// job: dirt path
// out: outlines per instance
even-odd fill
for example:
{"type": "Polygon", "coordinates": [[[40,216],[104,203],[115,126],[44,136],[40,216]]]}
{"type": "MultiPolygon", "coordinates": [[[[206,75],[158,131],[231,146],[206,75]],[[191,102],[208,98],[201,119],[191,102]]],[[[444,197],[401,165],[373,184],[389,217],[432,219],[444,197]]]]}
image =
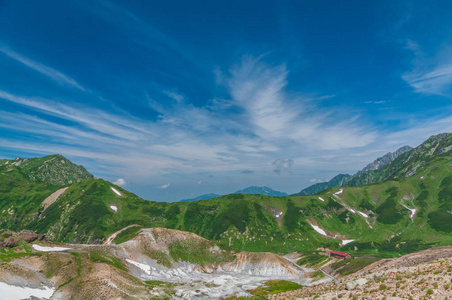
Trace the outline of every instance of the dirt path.
{"type": "Polygon", "coordinates": [[[118,234],[127,229],[131,227],[137,226],[141,226],[140,225],[134,224],[127,226],[114,233],[107,237],[108,238],[104,241],[103,245],[110,245],[113,240],[115,239],[118,234]]]}

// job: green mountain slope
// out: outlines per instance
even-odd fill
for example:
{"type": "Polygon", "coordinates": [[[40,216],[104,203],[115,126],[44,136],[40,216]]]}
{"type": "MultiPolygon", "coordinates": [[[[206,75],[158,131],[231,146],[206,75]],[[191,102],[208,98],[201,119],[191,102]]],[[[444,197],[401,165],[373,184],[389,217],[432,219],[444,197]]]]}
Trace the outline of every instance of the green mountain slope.
{"type": "Polygon", "coordinates": [[[284,192],[277,191],[265,186],[260,187],[258,186],[251,186],[244,189],[234,192],[234,194],[256,194],[272,196],[279,197],[288,196],[288,194],[284,192]]]}
{"type": "Polygon", "coordinates": [[[208,193],[210,194],[205,194],[198,196],[194,198],[185,199],[178,201],[181,202],[192,202],[194,201],[205,200],[220,197],[223,195],[212,193],[208,193]]]}
{"type": "Polygon", "coordinates": [[[426,164],[437,156],[449,151],[452,149],[452,134],[446,133],[432,136],[419,146],[408,151],[404,152],[389,163],[375,170],[369,170],[365,172],[358,173],[349,181],[344,185],[351,186],[357,186],[376,183],[389,179],[395,179],[407,177],[414,175],[419,168],[426,164]]]}
{"type": "Polygon", "coordinates": [[[35,182],[64,186],[84,180],[93,178],[95,177],[91,174],[82,166],[74,164],[62,156],[63,155],[51,155],[40,158],[25,159],[17,158],[13,160],[0,160],[0,167],[2,167],[2,173],[14,171],[14,170],[19,172],[23,175],[25,179],[31,182],[35,182]]]}
{"type": "Polygon", "coordinates": [[[376,183],[384,179],[380,176],[376,176],[373,174],[380,173],[384,173],[381,169],[385,168],[395,160],[399,156],[408,151],[412,150],[413,148],[409,146],[404,146],[394,152],[390,152],[372,162],[365,167],[354,175],[344,174],[339,174],[334,177],[329,181],[315,184],[310,186],[295,194],[296,195],[313,195],[322,191],[330,187],[350,185],[355,186],[376,183]],[[350,184],[349,182],[354,182],[350,184]]]}
{"type": "Polygon", "coordinates": [[[18,166],[1,165],[0,170],[0,227],[14,230],[31,229],[39,233],[45,233],[52,240],[76,243],[100,243],[109,235],[126,226],[136,224],[146,227],[163,227],[190,231],[211,240],[242,250],[284,253],[305,249],[314,249],[319,247],[374,252],[406,253],[429,247],[452,244],[452,169],[451,135],[434,136],[417,148],[403,154],[385,168],[391,176],[382,182],[370,185],[354,187],[330,188],[313,196],[301,196],[271,197],[263,195],[232,194],[208,200],[183,203],[167,203],[147,201],[121,188],[101,179],[89,179],[72,184],[52,203],[45,205],[42,201],[62,187],[32,180],[35,174],[23,172],[18,166]]]}
{"type": "Polygon", "coordinates": [[[306,188],[295,194],[293,195],[313,195],[318,193],[328,188],[338,186],[342,186],[352,178],[352,175],[346,174],[339,174],[332,178],[330,181],[326,182],[317,183],[306,188]]]}

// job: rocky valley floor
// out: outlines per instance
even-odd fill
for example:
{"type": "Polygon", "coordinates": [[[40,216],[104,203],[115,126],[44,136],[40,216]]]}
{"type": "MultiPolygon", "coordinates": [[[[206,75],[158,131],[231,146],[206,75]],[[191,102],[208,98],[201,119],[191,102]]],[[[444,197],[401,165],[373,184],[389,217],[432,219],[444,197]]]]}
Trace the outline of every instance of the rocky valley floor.
{"type": "Polygon", "coordinates": [[[277,300],[290,299],[385,299],[452,299],[452,246],[431,249],[411,254],[398,258],[380,260],[351,275],[338,278],[336,283],[332,282],[305,287],[301,289],[269,296],[268,299],[277,300]]]}

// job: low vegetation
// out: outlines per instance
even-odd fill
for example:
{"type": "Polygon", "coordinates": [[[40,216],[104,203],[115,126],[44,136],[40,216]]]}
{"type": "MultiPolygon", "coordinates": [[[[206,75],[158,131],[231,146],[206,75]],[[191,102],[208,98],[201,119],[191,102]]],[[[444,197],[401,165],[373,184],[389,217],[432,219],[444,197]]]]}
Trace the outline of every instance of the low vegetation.
{"type": "Polygon", "coordinates": [[[219,264],[228,262],[234,259],[235,255],[234,251],[223,250],[211,242],[206,240],[189,239],[176,242],[169,245],[169,252],[174,261],[178,261],[180,260],[189,262],[203,266],[206,264],[219,264]]]}
{"type": "Polygon", "coordinates": [[[281,280],[272,280],[265,282],[265,284],[256,289],[248,291],[251,293],[256,296],[264,296],[295,290],[303,288],[303,286],[297,283],[289,281],[281,280]]]}
{"type": "Polygon", "coordinates": [[[348,275],[354,273],[375,262],[381,259],[382,258],[374,257],[356,257],[358,258],[342,260],[334,263],[333,263],[331,267],[332,267],[336,274],[344,275],[342,276],[348,275]]]}
{"type": "Polygon", "coordinates": [[[114,243],[119,244],[123,243],[129,240],[134,238],[142,228],[141,226],[132,226],[120,232],[113,240],[114,243]]]}

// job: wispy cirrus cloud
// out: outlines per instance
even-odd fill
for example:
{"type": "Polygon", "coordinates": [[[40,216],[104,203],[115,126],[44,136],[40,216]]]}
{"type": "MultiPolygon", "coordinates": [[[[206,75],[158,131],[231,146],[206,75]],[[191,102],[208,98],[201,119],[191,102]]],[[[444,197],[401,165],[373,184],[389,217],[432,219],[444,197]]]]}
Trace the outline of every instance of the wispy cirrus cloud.
{"type": "Polygon", "coordinates": [[[437,51],[433,57],[429,57],[422,51],[421,46],[414,41],[408,40],[406,43],[406,49],[414,54],[414,58],[412,62],[412,70],[403,74],[402,78],[419,93],[443,95],[446,95],[446,92],[450,91],[452,86],[452,46],[448,45],[443,45],[440,50],[437,51]]]}
{"type": "Polygon", "coordinates": [[[413,87],[417,92],[431,94],[440,94],[440,95],[449,90],[452,85],[452,61],[451,64],[444,65],[440,65],[432,66],[430,70],[428,71],[419,70],[412,72],[403,75],[403,79],[413,87]]]}
{"type": "Polygon", "coordinates": [[[86,89],[74,79],[68,76],[57,70],[24,56],[5,47],[0,47],[0,52],[22,64],[50,78],[59,84],[71,87],[76,88],[82,91],[86,91],[86,89]]]}
{"type": "Polygon", "coordinates": [[[158,119],[151,121],[134,117],[109,108],[110,112],[81,105],[70,105],[39,97],[27,97],[0,90],[0,101],[7,101],[36,112],[36,115],[17,112],[4,112],[0,127],[8,130],[40,137],[39,141],[30,137],[26,142],[17,140],[2,144],[6,147],[25,149],[42,153],[46,148],[48,153],[59,153],[102,161],[102,168],[122,176],[133,174],[151,175],[203,171],[240,172],[247,170],[244,174],[269,169],[276,156],[288,158],[285,163],[273,165],[280,172],[293,164],[292,158],[307,155],[319,149],[324,151],[358,147],[368,144],[373,137],[373,133],[362,133],[367,128],[360,128],[360,123],[352,118],[319,111],[308,101],[291,96],[286,90],[288,72],[284,65],[270,67],[261,60],[245,57],[241,63],[233,67],[227,76],[231,99],[215,99],[201,107],[182,101],[180,93],[168,95],[167,90],[161,91],[176,100],[165,106],[150,101],[150,107],[159,113],[158,119]]]}
{"type": "MultiPolygon", "coordinates": [[[[307,168],[325,168],[342,171],[359,168],[382,153],[395,149],[402,142],[421,132],[427,135],[446,128],[452,121],[446,117],[429,120],[428,126],[412,131],[408,130],[390,134],[382,141],[383,132],[375,130],[359,117],[331,107],[327,111],[317,106],[313,99],[305,99],[287,90],[289,72],[285,65],[269,66],[260,58],[246,57],[225,74],[225,83],[230,93],[230,99],[215,99],[203,106],[197,106],[185,100],[158,105],[149,100],[149,109],[158,111],[159,117],[153,121],[139,118],[110,107],[103,109],[89,107],[81,104],[71,105],[40,97],[27,97],[0,90],[0,101],[12,103],[27,108],[26,112],[1,110],[0,129],[9,133],[10,138],[0,138],[0,143],[4,149],[41,154],[59,153],[72,157],[78,157],[81,163],[96,161],[86,166],[92,171],[115,178],[151,178],[152,186],[169,187],[166,183],[158,185],[163,176],[176,185],[172,174],[197,174],[201,177],[207,174],[254,174],[261,178],[270,178],[276,174],[291,176],[307,168]]],[[[198,181],[198,185],[207,186],[208,182],[198,181]]],[[[171,89],[163,89],[162,94],[171,89]]]]}
{"type": "Polygon", "coordinates": [[[240,64],[235,65],[230,71],[230,77],[228,82],[230,93],[235,104],[244,110],[254,134],[265,140],[278,141],[289,140],[304,147],[313,147],[323,149],[335,149],[361,147],[370,144],[375,138],[375,134],[371,128],[363,122],[359,120],[359,116],[349,116],[343,111],[338,111],[331,107],[328,111],[317,106],[312,99],[305,99],[286,90],[287,80],[289,73],[285,65],[268,66],[264,61],[262,57],[258,58],[244,56],[240,64]]]}

